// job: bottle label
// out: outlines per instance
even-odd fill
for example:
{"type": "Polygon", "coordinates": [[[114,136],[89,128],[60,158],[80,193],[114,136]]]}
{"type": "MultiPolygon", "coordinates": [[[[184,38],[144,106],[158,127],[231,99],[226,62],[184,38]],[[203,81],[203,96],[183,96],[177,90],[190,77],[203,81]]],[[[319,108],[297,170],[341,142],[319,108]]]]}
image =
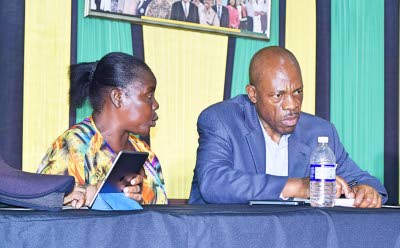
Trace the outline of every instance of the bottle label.
{"type": "Polygon", "coordinates": [[[336,169],[334,164],[322,164],[324,165],[318,164],[311,164],[310,167],[310,181],[318,182],[323,181],[330,182],[334,182],[336,178],[336,169]]]}

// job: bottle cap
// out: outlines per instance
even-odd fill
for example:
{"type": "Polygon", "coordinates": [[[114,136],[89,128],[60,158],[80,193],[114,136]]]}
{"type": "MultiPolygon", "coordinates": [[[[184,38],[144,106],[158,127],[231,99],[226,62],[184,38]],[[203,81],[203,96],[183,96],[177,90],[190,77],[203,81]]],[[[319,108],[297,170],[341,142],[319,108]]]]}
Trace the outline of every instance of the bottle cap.
{"type": "Polygon", "coordinates": [[[323,136],[319,136],[321,137],[318,137],[318,143],[328,143],[328,139],[329,141],[328,137],[323,136]]]}

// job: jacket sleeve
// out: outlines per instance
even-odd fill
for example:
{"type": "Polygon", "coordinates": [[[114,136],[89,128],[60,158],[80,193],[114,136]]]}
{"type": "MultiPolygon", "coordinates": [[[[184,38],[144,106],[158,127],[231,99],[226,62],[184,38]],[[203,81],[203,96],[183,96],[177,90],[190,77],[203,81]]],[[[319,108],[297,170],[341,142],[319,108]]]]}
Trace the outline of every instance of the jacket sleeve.
{"type": "Polygon", "coordinates": [[[346,182],[357,181],[357,184],[366,184],[374,188],[381,194],[382,198],[382,205],[386,202],[388,198],[386,190],[379,180],[368,173],[368,172],[361,170],[359,166],[352,160],[342,144],[339,138],[336,128],[332,124],[332,133],[334,148],[334,152],[336,156],[337,166],[337,175],[343,177],[346,182]]]}
{"type": "MultiPolygon", "coordinates": [[[[230,136],[242,134],[238,133],[229,133],[226,128],[226,124],[220,117],[219,113],[205,110],[200,116],[198,122],[199,143],[195,172],[195,180],[197,180],[200,193],[203,200],[208,203],[246,203],[250,200],[278,199],[287,180],[287,177],[272,176],[265,174],[257,174],[254,169],[253,161],[249,161],[244,164],[238,164],[234,157],[241,156],[242,151],[233,146],[230,136]]],[[[243,147],[248,145],[244,136],[243,138],[243,147]]]]}

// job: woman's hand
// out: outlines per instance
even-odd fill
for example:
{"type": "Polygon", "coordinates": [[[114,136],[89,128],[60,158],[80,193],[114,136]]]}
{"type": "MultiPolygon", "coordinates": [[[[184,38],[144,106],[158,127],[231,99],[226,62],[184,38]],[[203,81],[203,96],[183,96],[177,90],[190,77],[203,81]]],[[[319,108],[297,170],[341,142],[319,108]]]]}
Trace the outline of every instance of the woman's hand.
{"type": "Polygon", "coordinates": [[[141,203],[142,199],[141,191],[142,187],[143,176],[142,175],[138,175],[132,179],[130,183],[130,186],[125,187],[123,191],[126,196],[140,203],[141,203]]]}
{"type": "Polygon", "coordinates": [[[68,205],[78,209],[82,207],[83,206],[88,206],[93,198],[97,190],[97,186],[99,186],[100,185],[99,183],[96,187],[95,185],[90,185],[85,188],[80,186],[75,186],[73,191],[71,193],[64,197],[64,201],[63,203],[64,205],[68,205]]]}
{"type": "Polygon", "coordinates": [[[85,203],[86,199],[86,189],[78,186],[75,186],[72,192],[66,196],[65,195],[63,204],[66,205],[68,205],[78,209],[82,207],[85,203]]]}

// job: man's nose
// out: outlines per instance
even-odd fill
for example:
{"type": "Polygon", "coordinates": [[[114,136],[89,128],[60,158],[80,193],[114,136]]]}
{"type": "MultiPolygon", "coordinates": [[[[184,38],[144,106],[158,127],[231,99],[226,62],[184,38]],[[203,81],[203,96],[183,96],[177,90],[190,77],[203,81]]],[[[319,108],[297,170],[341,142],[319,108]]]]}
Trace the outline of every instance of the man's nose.
{"type": "Polygon", "coordinates": [[[293,96],[291,95],[289,95],[285,97],[283,102],[282,106],[284,110],[293,110],[297,108],[297,103],[293,96]]]}

